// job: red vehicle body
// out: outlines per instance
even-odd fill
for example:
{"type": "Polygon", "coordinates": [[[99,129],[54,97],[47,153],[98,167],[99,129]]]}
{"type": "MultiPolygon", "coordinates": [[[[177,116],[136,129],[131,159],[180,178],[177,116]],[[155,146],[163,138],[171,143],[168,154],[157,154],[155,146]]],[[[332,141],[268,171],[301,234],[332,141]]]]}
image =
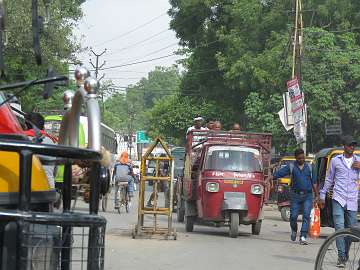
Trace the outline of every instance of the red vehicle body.
{"type": "MultiPolygon", "coordinates": [[[[0,134],[24,134],[24,132],[14,114],[11,110],[9,105],[7,104],[2,105],[4,106],[0,106],[0,120],[1,118],[0,125],[0,134]]],[[[3,97],[0,91],[0,102],[4,101],[3,100],[3,97]]]]}
{"type": "Polygon", "coordinates": [[[185,161],[184,176],[179,183],[179,194],[180,203],[178,209],[178,218],[180,222],[185,216],[186,230],[192,232],[195,222],[200,221],[211,222],[217,225],[230,225],[230,237],[237,237],[239,224],[252,225],[252,234],[260,234],[263,206],[268,196],[268,190],[264,182],[265,176],[270,164],[271,135],[267,134],[236,132],[193,131],[188,135],[185,161]]]}

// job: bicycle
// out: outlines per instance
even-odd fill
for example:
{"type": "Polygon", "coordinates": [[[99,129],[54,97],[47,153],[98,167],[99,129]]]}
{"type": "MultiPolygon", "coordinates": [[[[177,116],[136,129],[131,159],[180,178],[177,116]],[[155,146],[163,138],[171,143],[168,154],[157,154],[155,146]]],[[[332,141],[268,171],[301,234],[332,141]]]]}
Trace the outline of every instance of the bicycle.
{"type": "Polygon", "coordinates": [[[120,215],[121,211],[121,207],[125,207],[126,214],[127,213],[129,213],[131,205],[131,203],[128,191],[128,183],[126,182],[115,181],[115,207],[119,213],[120,215]]]}
{"type": "Polygon", "coordinates": [[[317,255],[315,263],[315,270],[340,269],[347,269],[360,270],[360,228],[353,227],[340,230],[330,235],[322,245],[317,255]],[[345,265],[337,266],[338,260],[338,252],[336,244],[336,241],[345,241],[345,265]]]}

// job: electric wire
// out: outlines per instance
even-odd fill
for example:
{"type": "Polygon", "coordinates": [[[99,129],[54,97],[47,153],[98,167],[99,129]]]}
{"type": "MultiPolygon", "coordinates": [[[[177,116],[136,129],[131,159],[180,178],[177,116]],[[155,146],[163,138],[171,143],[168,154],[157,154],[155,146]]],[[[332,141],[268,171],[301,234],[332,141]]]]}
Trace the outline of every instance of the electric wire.
{"type": "Polygon", "coordinates": [[[126,32],[116,36],[115,37],[105,41],[99,43],[93,46],[96,47],[97,47],[113,41],[119,39],[132,33],[150,24],[163,16],[167,14],[167,12],[165,12],[148,21],[143,24],[140,25],[126,32]]]}

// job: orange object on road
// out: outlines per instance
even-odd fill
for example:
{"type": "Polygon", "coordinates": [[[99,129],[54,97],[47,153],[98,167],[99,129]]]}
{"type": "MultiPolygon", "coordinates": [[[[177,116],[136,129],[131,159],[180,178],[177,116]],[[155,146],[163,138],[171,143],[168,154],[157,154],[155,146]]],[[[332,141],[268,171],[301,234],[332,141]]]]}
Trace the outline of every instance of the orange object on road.
{"type": "Polygon", "coordinates": [[[309,236],[312,238],[318,238],[320,235],[320,210],[317,204],[315,204],[315,205],[311,211],[310,220],[309,232],[309,236]]]}

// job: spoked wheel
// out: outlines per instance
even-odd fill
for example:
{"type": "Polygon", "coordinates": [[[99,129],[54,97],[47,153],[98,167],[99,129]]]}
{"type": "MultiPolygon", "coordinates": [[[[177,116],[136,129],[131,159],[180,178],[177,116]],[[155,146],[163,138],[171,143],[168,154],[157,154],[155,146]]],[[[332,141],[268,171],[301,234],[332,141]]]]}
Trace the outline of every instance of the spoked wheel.
{"type": "Polygon", "coordinates": [[[129,213],[131,208],[131,201],[129,197],[127,196],[126,200],[125,201],[125,207],[126,213],[129,213]]]}
{"type": "Polygon", "coordinates": [[[106,193],[106,194],[102,196],[102,200],[101,204],[103,212],[106,212],[107,208],[108,200],[109,193],[106,193]]]}
{"type": "Polygon", "coordinates": [[[58,210],[62,210],[63,205],[62,198],[62,192],[58,192],[57,190],[56,195],[56,201],[54,203],[54,208],[58,210]]]}
{"type": "Polygon", "coordinates": [[[230,237],[235,238],[239,237],[238,236],[239,228],[239,213],[235,212],[232,212],[230,216],[230,228],[229,233],[230,237]]]}
{"type": "Polygon", "coordinates": [[[328,237],[321,247],[318,253],[315,264],[315,270],[349,269],[354,270],[360,270],[360,232],[355,232],[351,229],[344,229],[340,230],[328,237]],[[336,242],[341,243],[345,246],[345,256],[339,259],[339,256],[337,247],[336,242]]]}

